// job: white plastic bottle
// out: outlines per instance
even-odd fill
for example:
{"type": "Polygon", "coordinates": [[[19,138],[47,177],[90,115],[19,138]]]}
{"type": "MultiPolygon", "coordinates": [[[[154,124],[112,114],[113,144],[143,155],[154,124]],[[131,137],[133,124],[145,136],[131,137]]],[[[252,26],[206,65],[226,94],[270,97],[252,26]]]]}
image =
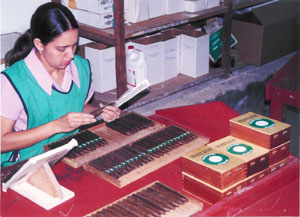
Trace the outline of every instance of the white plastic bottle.
{"type": "Polygon", "coordinates": [[[126,59],[126,67],[127,85],[128,89],[131,89],[135,87],[141,82],[145,79],[147,78],[147,66],[144,54],[141,50],[135,49],[134,50],[134,46],[130,45],[128,48],[126,59]]]}

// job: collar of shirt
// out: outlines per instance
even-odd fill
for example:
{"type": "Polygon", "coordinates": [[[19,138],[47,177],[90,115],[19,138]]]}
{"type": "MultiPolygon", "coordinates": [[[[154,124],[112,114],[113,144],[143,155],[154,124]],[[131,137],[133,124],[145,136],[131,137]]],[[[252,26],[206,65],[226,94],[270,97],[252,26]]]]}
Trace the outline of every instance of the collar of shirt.
{"type": "Polygon", "coordinates": [[[71,86],[72,82],[73,81],[80,89],[80,84],[79,80],[78,71],[74,61],[73,61],[69,64],[65,70],[64,80],[62,86],[58,85],[50,75],[36,55],[36,50],[34,47],[25,59],[24,59],[27,66],[43,90],[50,95],[51,95],[53,86],[58,90],[64,92],[70,91],[69,90],[71,86]]]}

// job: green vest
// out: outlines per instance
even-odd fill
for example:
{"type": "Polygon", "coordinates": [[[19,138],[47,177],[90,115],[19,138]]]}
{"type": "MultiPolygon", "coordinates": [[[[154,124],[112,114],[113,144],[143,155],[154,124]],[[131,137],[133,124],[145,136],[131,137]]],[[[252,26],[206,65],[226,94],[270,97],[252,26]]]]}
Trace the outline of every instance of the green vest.
{"type": "MultiPolygon", "coordinates": [[[[87,98],[90,86],[91,78],[89,64],[87,60],[75,55],[74,62],[78,70],[80,85],[80,89],[73,81],[69,92],[63,93],[52,87],[52,94],[48,95],[40,86],[26,65],[24,60],[19,61],[7,69],[3,72],[8,78],[18,94],[19,94],[27,115],[27,129],[34,128],[59,118],[70,112],[82,112],[85,101],[87,98]]],[[[43,146],[78,131],[76,130],[72,132],[56,134],[44,140],[29,147],[19,150],[20,156],[19,162],[42,153],[44,152],[43,146]]],[[[1,163],[9,160],[13,152],[9,152],[1,154],[1,163]]],[[[6,166],[13,163],[5,163],[6,166]]]]}

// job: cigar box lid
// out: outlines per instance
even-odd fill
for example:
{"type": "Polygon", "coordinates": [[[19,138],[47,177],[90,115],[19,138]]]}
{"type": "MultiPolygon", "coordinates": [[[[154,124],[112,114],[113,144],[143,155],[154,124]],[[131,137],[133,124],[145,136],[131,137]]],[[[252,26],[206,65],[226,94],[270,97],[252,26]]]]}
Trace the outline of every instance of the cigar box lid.
{"type": "Polygon", "coordinates": [[[221,151],[230,155],[232,155],[243,160],[248,161],[261,156],[269,153],[269,150],[267,149],[240,139],[236,138],[232,136],[228,136],[208,144],[207,146],[208,146],[221,151]]]}
{"type": "Polygon", "coordinates": [[[291,125],[270,118],[262,115],[251,112],[249,112],[234,118],[230,120],[230,124],[236,124],[244,127],[248,127],[250,129],[269,135],[276,133],[285,129],[290,128],[291,125]]]}
{"type": "Polygon", "coordinates": [[[223,173],[236,167],[246,162],[243,160],[227,154],[221,151],[208,146],[203,146],[186,153],[183,157],[184,158],[211,169],[217,171],[221,173],[223,173]]]}

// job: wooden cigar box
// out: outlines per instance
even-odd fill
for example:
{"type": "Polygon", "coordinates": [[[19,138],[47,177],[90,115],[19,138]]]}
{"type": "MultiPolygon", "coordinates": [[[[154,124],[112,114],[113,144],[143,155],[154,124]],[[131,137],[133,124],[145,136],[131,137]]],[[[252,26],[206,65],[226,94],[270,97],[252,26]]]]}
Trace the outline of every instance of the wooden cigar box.
{"type": "Polygon", "coordinates": [[[288,158],[287,158],[283,160],[270,166],[269,169],[269,173],[272,173],[283,167],[287,165],[288,161],[288,158]]]}
{"type": "Polygon", "coordinates": [[[270,149],[269,154],[269,166],[271,166],[283,160],[288,158],[289,156],[289,147],[290,141],[287,142],[272,149],[270,149]]]}
{"type": "Polygon", "coordinates": [[[251,112],[249,112],[234,118],[230,120],[230,134],[235,137],[242,139],[260,146],[271,149],[290,140],[290,130],[291,126],[288,124],[251,112]]]}
{"type": "Polygon", "coordinates": [[[246,187],[247,186],[261,179],[269,174],[269,168],[266,169],[261,171],[253,175],[248,177],[245,179],[246,183],[246,187]]]}
{"type": "Polygon", "coordinates": [[[223,189],[245,178],[247,173],[246,162],[242,160],[231,155],[229,155],[221,151],[208,146],[203,146],[186,153],[182,158],[182,171],[206,182],[218,188],[223,189]]]}
{"type": "Polygon", "coordinates": [[[248,185],[253,183],[258,180],[264,177],[268,174],[268,169],[266,169],[252,176],[246,178],[226,188],[222,189],[217,188],[214,186],[207,183],[188,174],[184,172],[182,173],[183,189],[183,190],[192,194],[197,197],[198,197],[207,202],[213,204],[227,197],[242,189],[248,185]]]}
{"type": "Polygon", "coordinates": [[[208,146],[226,153],[226,154],[235,156],[236,157],[247,162],[247,176],[250,176],[254,174],[267,168],[268,168],[269,164],[269,149],[264,148],[248,142],[231,136],[228,136],[207,145],[208,146]]]}

